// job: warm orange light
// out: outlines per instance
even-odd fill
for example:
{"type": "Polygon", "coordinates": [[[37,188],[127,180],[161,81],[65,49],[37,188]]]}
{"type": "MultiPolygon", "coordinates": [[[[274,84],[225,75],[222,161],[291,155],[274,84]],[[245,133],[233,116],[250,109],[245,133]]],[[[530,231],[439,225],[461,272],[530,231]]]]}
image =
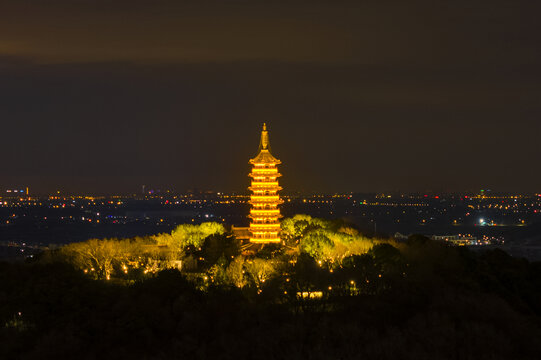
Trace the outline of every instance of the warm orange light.
{"type": "Polygon", "coordinates": [[[251,236],[250,241],[259,243],[280,242],[279,234],[280,228],[279,220],[281,211],[276,207],[284,201],[276,193],[282,189],[278,184],[277,178],[281,175],[275,165],[282,163],[270,153],[268,133],[264,124],[262,133],[258,155],[249,161],[253,166],[252,171],[249,175],[252,179],[249,189],[252,193],[249,202],[252,206],[249,217],[253,220],[250,225],[251,236]]]}
{"type": "Polygon", "coordinates": [[[264,195],[251,195],[251,200],[269,201],[272,201],[279,200],[279,196],[277,195],[270,195],[272,196],[264,195]]]}
{"type": "Polygon", "coordinates": [[[267,209],[269,210],[261,209],[252,209],[250,212],[250,213],[255,215],[256,214],[278,214],[280,213],[279,209],[267,209]]]}
{"type": "Polygon", "coordinates": [[[253,187],[257,187],[266,188],[279,186],[277,181],[263,181],[259,180],[261,181],[255,181],[251,182],[251,186],[253,187]]]}

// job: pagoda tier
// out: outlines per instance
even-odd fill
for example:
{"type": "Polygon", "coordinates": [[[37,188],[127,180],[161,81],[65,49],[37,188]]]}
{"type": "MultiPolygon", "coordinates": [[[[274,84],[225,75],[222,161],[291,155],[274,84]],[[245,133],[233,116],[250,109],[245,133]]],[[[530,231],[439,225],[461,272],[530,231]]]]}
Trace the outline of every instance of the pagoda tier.
{"type": "Polygon", "coordinates": [[[265,123],[263,124],[259,152],[255,158],[250,160],[250,164],[253,166],[252,171],[249,175],[252,179],[251,185],[248,189],[252,192],[249,202],[252,206],[250,213],[251,222],[249,227],[251,235],[250,242],[261,243],[276,243],[280,242],[279,231],[280,233],[280,226],[279,219],[282,217],[277,206],[284,201],[279,197],[278,192],[282,189],[278,184],[277,178],[281,176],[276,166],[282,162],[275,158],[270,152],[269,138],[265,123]]]}
{"type": "Polygon", "coordinates": [[[268,194],[272,191],[278,191],[283,189],[281,187],[277,185],[277,182],[275,182],[271,184],[265,183],[252,183],[252,185],[248,189],[252,191],[257,193],[257,195],[268,194]]]}

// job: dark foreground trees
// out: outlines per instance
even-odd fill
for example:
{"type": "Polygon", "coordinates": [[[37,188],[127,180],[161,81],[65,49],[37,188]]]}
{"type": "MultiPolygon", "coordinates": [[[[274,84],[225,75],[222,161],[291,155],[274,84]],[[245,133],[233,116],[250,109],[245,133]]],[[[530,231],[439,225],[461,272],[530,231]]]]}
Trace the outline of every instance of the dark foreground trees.
{"type": "MultiPolygon", "coordinates": [[[[344,258],[338,266],[322,264],[308,253],[302,253],[287,261],[277,261],[286,254],[271,252],[262,258],[241,259],[237,257],[219,270],[205,263],[206,275],[218,270],[229,273],[234,283],[195,279],[174,269],[164,270],[131,283],[93,279],[66,263],[0,264],[0,358],[5,359],[246,359],[538,359],[540,353],[541,265],[510,257],[498,249],[477,255],[465,249],[451,248],[423,239],[413,238],[408,243],[395,246],[384,244],[373,247],[369,252],[344,258]],[[281,266],[271,271],[260,261],[273,261],[281,266]],[[303,297],[302,292],[321,294],[314,297],[303,297]]],[[[225,257],[209,243],[218,263],[225,257]]]]}

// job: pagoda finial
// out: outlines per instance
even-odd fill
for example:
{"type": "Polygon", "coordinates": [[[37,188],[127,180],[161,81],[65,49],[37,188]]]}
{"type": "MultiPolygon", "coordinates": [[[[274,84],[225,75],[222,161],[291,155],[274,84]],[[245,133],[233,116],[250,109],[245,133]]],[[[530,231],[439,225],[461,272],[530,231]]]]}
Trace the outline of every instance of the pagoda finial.
{"type": "Polygon", "coordinates": [[[269,137],[268,132],[266,127],[266,123],[263,123],[263,129],[261,134],[261,138],[260,142],[259,151],[264,150],[268,150],[270,151],[269,137]]]}
{"type": "Polygon", "coordinates": [[[255,158],[251,159],[249,163],[256,164],[254,163],[263,164],[281,164],[280,160],[274,157],[271,153],[271,148],[269,138],[269,132],[268,134],[266,123],[263,123],[260,140],[259,146],[258,153],[255,158]]]}

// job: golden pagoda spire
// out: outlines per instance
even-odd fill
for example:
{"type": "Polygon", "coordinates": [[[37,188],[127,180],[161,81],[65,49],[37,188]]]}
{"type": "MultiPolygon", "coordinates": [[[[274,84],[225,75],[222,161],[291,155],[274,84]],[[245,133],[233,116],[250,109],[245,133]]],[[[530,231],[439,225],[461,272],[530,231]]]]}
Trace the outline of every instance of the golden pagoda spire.
{"type": "Polygon", "coordinates": [[[252,220],[249,227],[251,235],[250,241],[258,243],[275,243],[280,242],[279,234],[280,230],[279,218],[281,218],[280,211],[277,206],[283,202],[277,193],[282,189],[278,184],[277,178],[281,175],[276,166],[282,162],[275,158],[270,152],[270,146],[268,132],[264,122],[259,148],[259,152],[256,157],[249,161],[253,165],[252,172],[248,175],[253,179],[249,188],[252,192],[249,204],[253,205],[249,216],[252,220]]]}
{"type": "Polygon", "coordinates": [[[267,130],[266,123],[263,123],[263,128],[261,134],[260,142],[258,151],[259,153],[255,158],[250,160],[250,163],[254,164],[255,163],[273,163],[278,164],[282,163],[272,155],[270,151],[271,151],[268,131],[267,130]]]}
{"type": "Polygon", "coordinates": [[[261,138],[259,147],[259,151],[264,150],[269,150],[270,152],[270,145],[268,132],[266,127],[266,123],[263,123],[263,128],[261,134],[261,138]]]}

